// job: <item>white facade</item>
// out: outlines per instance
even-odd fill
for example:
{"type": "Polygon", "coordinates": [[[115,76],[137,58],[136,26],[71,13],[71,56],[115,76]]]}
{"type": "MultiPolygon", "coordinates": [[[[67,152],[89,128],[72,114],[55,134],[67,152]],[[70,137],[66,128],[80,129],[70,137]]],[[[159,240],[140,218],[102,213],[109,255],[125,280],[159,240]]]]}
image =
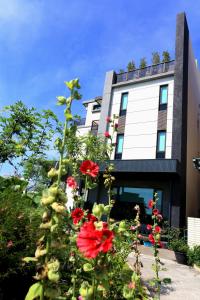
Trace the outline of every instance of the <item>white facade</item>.
{"type": "Polygon", "coordinates": [[[128,92],[128,100],[126,116],[122,159],[156,159],[157,128],[158,120],[159,94],[161,85],[168,85],[168,93],[167,116],[166,153],[165,158],[171,158],[172,134],[173,104],[173,96],[174,80],[172,76],[167,78],[150,80],[145,82],[135,83],[131,85],[124,85],[120,87],[114,87],[112,93],[111,116],[114,114],[119,115],[121,98],[122,93],[128,92]]]}

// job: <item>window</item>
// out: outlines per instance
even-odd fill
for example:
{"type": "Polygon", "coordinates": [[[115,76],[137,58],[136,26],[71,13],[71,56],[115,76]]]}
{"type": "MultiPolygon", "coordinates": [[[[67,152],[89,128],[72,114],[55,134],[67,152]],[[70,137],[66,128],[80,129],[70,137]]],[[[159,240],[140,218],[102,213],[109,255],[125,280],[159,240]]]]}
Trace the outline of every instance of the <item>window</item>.
{"type": "Polygon", "coordinates": [[[158,195],[158,201],[156,206],[162,214],[163,192],[161,189],[156,189],[152,187],[138,187],[134,186],[130,187],[124,186],[118,186],[113,189],[115,196],[114,196],[116,201],[113,208],[111,212],[111,217],[118,220],[123,219],[134,219],[136,211],[134,209],[135,205],[139,205],[141,214],[140,213],[141,222],[147,224],[152,222],[151,217],[152,210],[148,208],[148,203],[150,199],[154,199],[155,191],[158,195]]]}
{"type": "Polygon", "coordinates": [[[168,85],[162,85],[164,86],[160,86],[159,104],[159,110],[165,110],[167,109],[168,95],[168,85]]]}
{"type": "Polygon", "coordinates": [[[121,97],[120,113],[120,116],[126,115],[126,112],[128,100],[128,93],[123,93],[121,97]]]}
{"type": "Polygon", "coordinates": [[[122,157],[123,145],[124,135],[122,134],[118,134],[117,137],[116,147],[115,154],[115,159],[121,159],[122,157]]]}
{"type": "Polygon", "coordinates": [[[96,104],[94,105],[93,106],[93,112],[96,111],[100,111],[101,107],[101,104],[96,104]]]}
{"type": "Polygon", "coordinates": [[[158,131],[157,136],[157,145],[156,154],[156,158],[165,158],[165,154],[166,142],[166,131],[158,131]]]}

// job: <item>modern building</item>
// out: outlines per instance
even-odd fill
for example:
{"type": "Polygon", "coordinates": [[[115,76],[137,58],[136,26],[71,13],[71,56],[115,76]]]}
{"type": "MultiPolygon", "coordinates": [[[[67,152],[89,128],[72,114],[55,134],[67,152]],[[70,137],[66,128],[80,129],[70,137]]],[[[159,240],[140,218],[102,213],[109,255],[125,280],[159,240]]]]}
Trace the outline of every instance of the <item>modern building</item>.
{"type": "MultiPolygon", "coordinates": [[[[141,205],[144,215],[144,222],[148,222],[149,211],[147,207],[148,200],[152,198],[156,191],[160,197],[158,206],[164,217],[172,226],[181,227],[185,225],[187,216],[194,217],[200,217],[200,174],[193,166],[193,157],[200,157],[200,74],[193,53],[186,17],[184,13],[179,13],[177,17],[175,48],[175,60],[120,74],[110,71],[106,73],[103,96],[84,102],[87,111],[85,123],[78,127],[81,134],[91,131],[95,134],[103,135],[105,131],[111,130],[105,118],[114,114],[119,115],[118,126],[118,131],[115,137],[116,145],[112,158],[115,168],[114,176],[115,176],[116,203],[112,213],[114,217],[120,219],[133,216],[133,207],[137,202],[141,205]]],[[[90,193],[87,201],[107,201],[106,192],[103,186],[103,180],[101,180],[98,188],[90,193]]]]}

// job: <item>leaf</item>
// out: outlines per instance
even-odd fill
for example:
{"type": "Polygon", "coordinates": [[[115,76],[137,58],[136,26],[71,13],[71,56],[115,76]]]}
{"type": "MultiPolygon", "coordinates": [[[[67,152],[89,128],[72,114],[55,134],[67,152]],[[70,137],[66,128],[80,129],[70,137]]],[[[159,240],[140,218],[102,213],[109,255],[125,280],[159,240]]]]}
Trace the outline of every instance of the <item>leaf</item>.
{"type": "Polygon", "coordinates": [[[57,98],[58,102],[57,100],[57,105],[62,105],[66,104],[66,100],[68,100],[63,96],[58,96],[57,98]]]}
{"type": "Polygon", "coordinates": [[[164,278],[163,281],[163,283],[167,284],[171,284],[172,281],[171,278],[164,278]]]}
{"type": "Polygon", "coordinates": [[[22,259],[24,262],[28,263],[32,261],[35,261],[33,262],[38,261],[38,259],[34,257],[26,257],[22,259]]]}
{"type": "Polygon", "coordinates": [[[40,296],[42,292],[42,288],[43,288],[41,283],[38,282],[34,284],[30,287],[25,299],[26,300],[31,300],[35,299],[40,296]]]}

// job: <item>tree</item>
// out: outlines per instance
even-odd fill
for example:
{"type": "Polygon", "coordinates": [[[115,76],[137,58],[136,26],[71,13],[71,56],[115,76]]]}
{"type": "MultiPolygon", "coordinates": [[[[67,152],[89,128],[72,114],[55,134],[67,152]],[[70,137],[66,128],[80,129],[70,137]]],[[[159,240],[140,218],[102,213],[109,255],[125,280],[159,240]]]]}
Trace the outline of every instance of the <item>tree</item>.
{"type": "Polygon", "coordinates": [[[140,59],[140,64],[139,66],[142,70],[142,68],[146,68],[147,66],[147,62],[145,57],[144,57],[140,59]]]}
{"type": "Polygon", "coordinates": [[[135,62],[133,60],[129,62],[127,66],[127,68],[128,72],[132,71],[136,69],[135,64],[135,62]]]}
{"type": "Polygon", "coordinates": [[[121,74],[125,72],[124,69],[120,69],[119,72],[119,74],[121,74]]]}
{"type": "Polygon", "coordinates": [[[169,62],[171,59],[170,55],[168,51],[163,51],[162,56],[162,63],[169,62]]]}
{"type": "Polygon", "coordinates": [[[7,162],[14,167],[17,174],[19,174],[19,168],[24,166],[30,159],[34,167],[34,162],[41,158],[46,159],[46,153],[50,148],[53,136],[56,132],[60,134],[61,130],[59,122],[55,114],[50,110],[43,110],[42,112],[38,112],[35,108],[28,108],[20,101],[19,101],[12,105],[4,107],[0,116],[0,163],[4,163],[7,162]]]}
{"type": "Polygon", "coordinates": [[[160,63],[160,56],[158,52],[153,52],[152,55],[152,65],[155,65],[160,63]]]}

